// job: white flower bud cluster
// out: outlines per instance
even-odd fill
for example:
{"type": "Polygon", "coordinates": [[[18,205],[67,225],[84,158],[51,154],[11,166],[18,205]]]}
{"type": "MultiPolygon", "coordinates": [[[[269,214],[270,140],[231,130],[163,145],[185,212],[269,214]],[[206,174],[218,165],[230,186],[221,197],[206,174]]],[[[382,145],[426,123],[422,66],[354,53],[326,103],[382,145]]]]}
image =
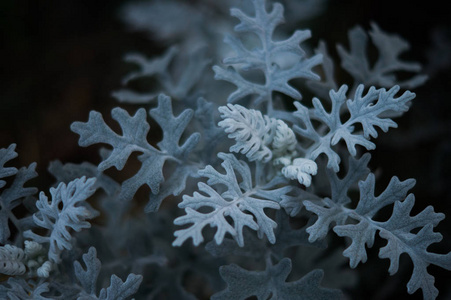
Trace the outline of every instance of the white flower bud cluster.
{"type": "Polygon", "coordinates": [[[292,180],[297,179],[299,183],[307,186],[311,186],[312,176],[317,174],[317,166],[315,162],[309,159],[301,158],[294,159],[298,154],[296,150],[297,141],[294,132],[284,121],[263,115],[260,111],[252,109],[248,109],[240,105],[229,104],[218,108],[223,119],[217,124],[223,128],[228,135],[228,137],[236,140],[236,144],[230,147],[230,151],[235,152],[240,152],[246,155],[250,161],[258,160],[266,163],[272,160],[273,165],[282,167],[281,173],[287,178],[292,180]]]}
{"type": "Polygon", "coordinates": [[[312,175],[317,175],[317,164],[313,161],[309,159],[303,158],[296,158],[291,165],[286,166],[282,168],[282,174],[287,178],[292,180],[297,179],[299,183],[304,185],[307,187],[311,185],[312,175]]]}
{"type": "Polygon", "coordinates": [[[47,260],[47,252],[42,245],[34,241],[24,241],[25,247],[24,251],[27,256],[27,266],[31,271],[35,271],[38,277],[48,278],[51,270],[52,270],[53,266],[51,262],[47,260]]]}

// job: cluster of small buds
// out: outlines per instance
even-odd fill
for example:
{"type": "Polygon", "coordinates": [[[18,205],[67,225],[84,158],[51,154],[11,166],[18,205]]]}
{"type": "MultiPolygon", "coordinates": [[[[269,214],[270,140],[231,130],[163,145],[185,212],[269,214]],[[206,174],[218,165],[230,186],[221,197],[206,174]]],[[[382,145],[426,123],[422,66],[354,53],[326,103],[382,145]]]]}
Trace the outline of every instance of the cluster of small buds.
{"type": "Polygon", "coordinates": [[[46,261],[37,269],[37,273],[38,277],[47,278],[49,277],[51,270],[52,272],[53,266],[54,266],[52,262],[48,261],[46,261]]]}
{"type": "Polygon", "coordinates": [[[307,186],[311,186],[312,176],[317,174],[317,166],[315,162],[309,159],[301,158],[294,158],[299,154],[296,150],[297,140],[294,132],[285,122],[279,119],[271,118],[257,110],[249,109],[237,104],[229,104],[225,106],[218,107],[222,120],[217,124],[228,133],[228,137],[236,140],[236,144],[230,147],[230,151],[235,152],[240,152],[246,155],[250,161],[258,160],[266,163],[272,160],[274,166],[282,166],[281,172],[287,178],[291,180],[297,179],[299,183],[307,186]]]}
{"type": "Polygon", "coordinates": [[[29,275],[41,277],[48,278],[50,273],[53,268],[53,263],[47,260],[47,250],[40,244],[33,241],[24,241],[25,246],[24,249],[8,244],[4,246],[0,247],[0,273],[11,276],[16,275],[22,275],[26,273],[28,268],[29,275]]]}
{"type": "Polygon", "coordinates": [[[42,277],[45,278],[49,277],[49,274],[53,267],[53,264],[47,260],[47,255],[46,251],[41,244],[33,241],[24,241],[25,247],[24,251],[27,257],[27,266],[31,271],[35,271],[38,277],[42,277]]]}
{"type": "Polygon", "coordinates": [[[304,185],[307,187],[311,185],[312,175],[317,175],[317,164],[313,161],[309,159],[303,158],[296,158],[291,165],[286,166],[282,168],[282,174],[287,178],[292,180],[297,179],[299,183],[304,185]]]}
{"type": "Polygon", "coordinates": [[[273,148],[272,152],[274,157],[273,162],[274,165],[283,165],[281,172],[288,179],[293,180],[297,179],[299,183],[304,185],[307,187],[311,185],[312,175],[317,175],[317,166],[315,162],[309,159],[303,158],[293,158],[297,156],[296,146],[297,142],[294,132],[290,129],[286,123],[281,120],[277,120],[277,126],[276,133],[273,140],[272,147],[273,148]]]}

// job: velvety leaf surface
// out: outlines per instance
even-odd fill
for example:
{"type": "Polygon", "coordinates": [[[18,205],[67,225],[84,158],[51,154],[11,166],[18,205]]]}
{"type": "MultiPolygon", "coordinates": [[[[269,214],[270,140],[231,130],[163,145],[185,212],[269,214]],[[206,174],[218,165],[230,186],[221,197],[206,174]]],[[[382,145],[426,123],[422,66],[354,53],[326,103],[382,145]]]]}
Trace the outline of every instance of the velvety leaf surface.
{"type": "Polygon", "coordinates": [[[221,275],[228,285],[227,289],[218,293],[211,298],[215,300],[222,299],[247,299],[248,297],[255,296],[260,300],[267,299],[341,299],[341,291],[323,288],[319,286],[323,274],[321,270],[314,270],[299,280],[292,282],[285,282],[291,270],[291,260],[287,258],[283,258],[278,264],[271,266],[267,266],[266,271],[247,271],[234,264],[226,266],[221,266],[220,271],[221,275]]]}

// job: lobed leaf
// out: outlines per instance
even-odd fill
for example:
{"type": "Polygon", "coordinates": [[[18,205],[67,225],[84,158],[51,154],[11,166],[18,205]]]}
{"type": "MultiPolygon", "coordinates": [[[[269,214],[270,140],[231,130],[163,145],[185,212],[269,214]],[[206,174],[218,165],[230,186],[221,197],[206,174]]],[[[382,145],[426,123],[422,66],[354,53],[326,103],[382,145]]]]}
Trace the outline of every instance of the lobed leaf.
{"type": "Polygon", "coordinates": [[[342,66],[346,71],[352,75],[357,83],[369,86],[373,85],[388,88],[397,85],[407,89],[411,89],[422,85],[428,77],[424,75],[414,75],[412,78],[402,81],[397,78],[396,72],[403,71],[418,73],[421,69],[420,64],[412,62],[405,62],[400,60],[399,56],[410,47],[408,43],[400,37],[396,35],[390,35],[384,32],[373,22],[369,34],[373,43],[377,48],[379,56],[376,62],[371,66],[370,60],[367,57],[368,36],[359,25],[350,30],[348,34],[350,42],[350,50],[348,51],[342,46],[338,44],[337,49],[342,61],[342,66]]]}
{"type": "Polygon", "coordinates": [[[98,168],[102,171],[114,165],[119,171],[123,168],[132,152],[140,152],[138,159],[141,163],[141,167],[135,175],[123,182],[119,197],[126,200],[130,200],[141,186],[148,185],[154,195],[159,195],[160,187],[165,181],[163,174],[163,168],[167,160],[175,161],[178,166],[174,171],[174,175],[178,171],[182,171],[184,175],[170,177],[171,182],[165,184],[164,193],[156,197],[152,195],[146,209],[147,212],[157,210],[163,198],[170,194],[177,195],[183,190],[186,183],[186,178],[198,169],[192,166],[188,169],[189,164],[187,160],[188,156],[196,146],[200,138],[198,133],[191,134],[182,145],[179,145],[182,135],[186,129],[193,115],[192,111],[188,109],[183,111],[179,116],[175,117],[172,110],[171,99],[161,93],[158,99],[158,106],[148,112],[160,126],[163,131],[163,139],[157,144],[158,150],[147,142],[147,134],[150,127],[147,123],[145,109],[139,109],[134,116],[129,116],[127,112],[120,108],[113,109],[112,115],[122,128],[122,135],[118,135],[107,126],[98,112],[91,112],[88,123],[75,122],[71,125],[71,129],[80,135],[79,145],[84,146],[100,143],[106,143],[113,147],[111,154],[99,164],[98,168]]]}
{"type": "Polygon", "coordinates": [[[277,187],[277,181],[265,185],[253,184],[250,168],[246,163],[237,159],[231,154],[219,153],[218,157],[223,160],[222,167],[226,170],[225,174],[219,172],[209,166],[199,171],[199,175],[208,178],[207,184],[201,182],[197,185],[201,193],[196,192],[191,196],[185,195],[179,207],[185,209],[186,215],[176,218],[174,224],[178,225],[193,224],[189,227],[175,231],[176,240],[172,242],[174,246],[179,246],[191,237],[195,246],[203,242],[202,230],[207,225],[218,228],[214,237],[217,244],[221,244],[226,234],[230,234],[240,246],[244,245],[243,231],[244,225],[259,232],[260,237],[265,235],[271,243],[275,243],[275,237],[273,229],[277,226],[275,222],[265,214],[264,208],[280,209],[279,202],[283,200],[285,195],[291,191],[291,186],[277,187]],[[221,193],[211,187],[217,185],[225,187],[225,191],[221,193]],[[204,213],[197,211],[203,208],[209,208],[210,212],[204,213]],[[227,217],[233,220],[232,225],[227,217]]]}
{"type": "Polygon", "coordinates": [[[329,94],[332,105],[331,111],[327,112],[320,100],[316,98],[313,99],[313,109],[308,109],[297,102],[294,103],[297,109],[294,115],[303,126],[294,125],[293,130],[303,137],[313,141],[306,149],[306,158],[314,160],[323,152],[328,158],[328,162],[327,167],[331,169],[335,172],[339,172],[339,164],[341,159],[333,147],[341,140],[345,141],[349,153],[354,157],[357,153],[356,145],[360,145],[369,150],[375,149],[375,144],[369,140],[371,137],[376,138],[378,134],[375,127],[378,127],[386,133],[390,127],[397,127],[397,125],[391,118],[386,116],[385,113],[401,113],[408,110],[408,104],[415,96],[415,94],[407,91],[397,98],[395,96],[399,90],[399,86],[394,86],[390,90],[370,88],[367,93],[363,95],[364,85],[359,85],[356,91],[353,99],[346,100],[347,85],[343,85],[338,91],[331,90],[329,94]],[[346,108],[350,114],[349,118],[343,123],[341,117],[343,108],[346,108]],[[312,122],[314,120],[323,123],[316,129],[312,122]],[[356,124],[360,124],[364,130],[360,132],[355,130],[356,124]]]}
{"type": "MultiPolygon", "coordinates": [[[[23,167],[18,170],[15,168],[1,168],[3,171],[3,176],[7,176],[15,175],[15,176],[10,186],[1,192],[0,199],[0,243],[5,244],[11,235],[9,224],[10,221],[14,225],[19,232],[23,232],[27,218],[18,219],[13,211],[18,206],[22,203],[23,199],[36,193],[37,189],[33,187],[23,187],[27,182],[37,176],[35,169],[36,167],[36,163],[32,163],[27,167],[23,167]]],[[[1,149],[0,154],[4,154],[3,158],[4,162],[17,156],[13,150],[15,146],[14,144],[7,149],[1,149]]],[[[0,181],[0,185],[5,185],[5,181],[0,181]]]]}
{"type": "Polygon", "coordinates": [[[325,198],[322,203],[304,202],[306,209],[316,214],[318,218],[314,224],[306,230],[310,234],[309,241],[315,241],[325,237],[329,228],[333,223],[333,230],[338,236],[351,238],[351,243],[342,254],[350,259],[350,267],[355,268],[360,262],[365,263],[367,259],[366,247],[371,248],[374,244],[376,233],[379,232],[380,237],[387,240],[387,244],[379,250],[379,258],[390,258],[389,271],[391,275],[397,272],[399,264],[399,258],[402,253],[408,254],[414,265],[412,276],[407,285],[409,294],[421,288],[425,299],[435,299],[439,292],[434,286],[434,277],[427,272],[427,268],[431,263],[449,270],[451,269],[451,251],[447,254],[437,254],[426,250],[431,244],[439,242],[442,238],[441,234],[433,232],[433,228],[444,218],[443,214],[434,212],[432,206],[428,207],[415,216],[410,215],[415,202],[413,194],[407,195],[408,191],[414,186],[415,182],[412,178],[401,182],[397,177],[393,177],[385,190],[378,196],[374,196],[375,180],[374,174],[370,173],[365,180],[359,182],[360,199],[355,210],[344,206],[350,202],[346,195],[350,185],[350,179],[356,180],[363,175],[367,159],[361,160],[365,163],[351,164],[351,170],[346,177],[342,180],[333,179],[332,189],[334,190],[332,199],[325,198]],[[381,209],[393,204],[393,211],[391,216],[386,222],[376,221],[374,218],[381,209]]]}
{"type": "Polygon", "coordinates": [[[50,191],[52,197],[51,201],[42,191],[36,205],[39,211],[33,215],[33,219],[37,226],[44,228],[50,231],[50,236],[40,236],[29,230],[24,233],[24,238],[30,238],[39,243],[50,243],[48,255],[49,259],[56,263],[60,262],[60,252],[65,249],[69,250],[72,249],[71,234],[68,228],[78,232],[85,228],[90,228],[91,226],[87,219],[91,219],[98,215],[98,212],[93,209],[86,201],[95,191],[94,184],[96,183],[94,178],[87,179],[85,177],[73,180],[68,184],[60,183],[57,188],[51,188],[50,191]]]}
{"type": "Polygon", "coordinates": [[[240,23],[235,26],[235,31],[252,33],[256,35],[260,41],[260,45],[250,50],[242,43],[240,39],[228,36],[224,40],[235,52],[235,56],[225,58],[223,62],[227,67],[214,66],[215,79],[228,81],[237,86],[237,90],[228,96],[228,102],[235,102],[249,95],[257,95],[256,103],[263,101],[271,102],[272,92],[277,91],[299,100],[301,96],[300,92],[290,85],[289,81],[296,78],[315,80],[320,79],[311,69],[321,63],[322,55],[316,55],[310,58],[306,57],[305,53],[299,44],[310,37],[310,31],[296,31],[288,40],[274,41],[272,37],[276,27],[284,21],[283,14],[283,6],[278,3],[274,4],[271,11],[266,11],[265,0],[252,0],[256,16],[251,16],[236,8],[231,9],[231,15],[239,19],[240,23]],[[266,78],[263,84],[245,79],[240,73],[251,70],[261,70],[266,78]]]}
{"type": "Polygon", "coordinates": [[[212,300],[227,299],[246,299],[252,296],[256,296],[258,300],[267,299],[341,299],[341,292],[338,290],[323,288],[319,286],[321,280],[323,276],[322,270],[315,270],[309,273],[299,280],[292,282],[285,282],[291,270],[291,260],[288,258],[283,258],[278,264],[267,266],[265,271],[247,271],[234,264],[220,267],[220,273],[222,277],[228,284],[226,289],[213,295],[212,300]]]}

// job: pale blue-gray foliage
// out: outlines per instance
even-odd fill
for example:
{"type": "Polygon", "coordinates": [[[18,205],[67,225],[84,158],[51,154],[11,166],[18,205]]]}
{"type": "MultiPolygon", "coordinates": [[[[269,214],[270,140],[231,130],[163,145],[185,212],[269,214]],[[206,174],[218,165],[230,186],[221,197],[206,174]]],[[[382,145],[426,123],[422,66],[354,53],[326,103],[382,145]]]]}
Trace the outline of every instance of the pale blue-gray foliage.
{"type": "Polygon", "coordinates": [[[120,278],[113,274],[110,279],[111,283],[107,289],[103,288],[100,292],[98,299],[101,300],[111,300],[109,299],[118,300],[123,300],[132,295],[136,293],[142,280],[142,276],[140,275],[131,274],[127,277],[125,282],[120,279],[120,278]]]}
{"type": "MultiPolygon", "coordinates": [[[[427,77],[420,74],[420,65],[399,59],[409,45],[400,38],[384,32],[373,23],[368,33],[358,26],[349,31],[349,48],[337,45],[338,61],[322,40],[317,47],[307,44],[311,34],[310,30],[295,30],[294,25],[320,13],[328,0],[280,0],[282,4],[267,0],[148,0],[124,5],[121,16],[135,29],[149,31],[155,47],[156,58],[134,52],[125,56],[130,70],[113,96],[121,102],[149,106],[133,112],[115,107],[110,113],[116,124],[108,125],[100,112],[92,111],[87,122],[74,122],[70,127],[79,137],[79,146],[102,145],[99,164],[52,162],[48,169],[57,181],[48,198],[42,191],[38,200],[33,195],[38,189],[28,187],[30,179],[36,177],[35,163],[19,169],[9,164],[17,155],[14,144],[0,151],[0,245],[0,274],[9,277],[0,284],[0,299],[76,300],[149,299],[249,299],[335,299],[343,296],[339,291],[320,286],[345,288],[346,298],[355,296],[354,282],[365,270],[351,270],[368,260],[368,249],[383,239],[378,255],[389,263],[388,271],[392,275],[402,267],[401,254],[411,258],[413,269],[406,288],[410,294],[421,289],[425,299],[435,299],[438,294],[429,265],[451,270],[451,252],[432,250],[443,237],[433,230],[445,216],[429,206],[422,210],[414,209],[415,197],[409,193],[415,182],[412,178],[402,181],[393,176],[383,192],[376,194],[376,175],[369,170],[370,154],[364,152],[375,148],[374,138],[397,124],[392,120],[407,111],[415,95],[407,90],[422,84],[427,77]],[[316,176],[307,185],[293,179],[301,162],[312,162],[316,176]],[[329,230],[346,239],[346,249],[328,239],[329,230]],[[313,92],[313,103],[300,102],[304,86],[313,92]],[[138,189],[151,189],[147,204],[138,198],[138,189]],[[347,78],[335,73],[340,65],[352,81],[338,82],[347,78]],[[294,101],[295,111],[282,107],[294,101]],[[279,27],[284,21],[284,5],[289,23],[279,27]],[[338,278],[335,284],[321,278],[338,278]],[[115,181],[116,176],[125,176],[120,184],[115,181]],[[198,247],[204,240],[209,241],[204,248],[198,247]],[[342,268],[348,259],[351,268],[342,268]]],[[[375,281],[373,291],[383,293],[390,289],[375,281]]]]}
{"type": "Polygon", "coordinates": [[[39,243],[50,243],[48,255],[49,259],[56,263],[60,262],[60,253],[65,249],[69,250],[72,249],[71,234],[68,228],[78,232],[85,228],[89,228],[91,225],[87,220],[97,216],[98,212],[91,207],[86,201],[95,191],[94,185],[95,183],[95,178],[86,179],[85,177],[74,180],[67,184],[60,183],[57,188],[51,188],[50,191],[52,198],[50,201],[43,191],[41,194],[35,206],[40,210],[33,215],[33,219],[37,226],[44,228],[50,231],[49,236],[41,236],[29,230],[24,232],[24,236],[33,240],[39,243]]]}
{"type": "Polygon", "coordinates": [[[219,111],[223,120],[218,123],[219,126],[224,129],[230,139],[235,139],[236,143],[230,147],[230,151],[245,154],[249,161],[253,161],[258,160],[266,163],[270,161],[272,157],[271,149],[268,147],[272,142],[275,131],[277,121],[274,119],[262,114],[260,110],[248,109],[239,105],[228,104],[227,106],[222,106],[218,108],[219,111]]]}
{"type": "Polygon", "coordinates": [[[0,285],[0,293],[1,299],[16,300],[49,300],[53,299],[41,295],[49,291],[49,283],[40,281],[36,283],[33,279],[27,280],[22,278],[18,278],[10,277],[7,282],[10,288],[6,288],[4,285],[0,285]]]}
{"type": "Polygon", "coordinates": [[[235,102],[249,95],[257,95],[256,102],[264,101],[271,101],[272,91],[277,91],[299,100],[301,96],[300,92],[288,83],[292,79],[298,78],[314,80],[320,78],[310,69],[321,63],[321,55],[316,55],[308,59],[304,51],[299,44],[310,37],[310,31],[297,31],[288,39],[274,42],[273,35],[276,27],[284,21],[283,14],[283,6],[279,3],[273,4],[271,12],[266,12],[265,0],[252,0],[255,16],[248,15],[238,8],[231,8],[231,15],[239,19],[240,23],[234,27],[236,32],[256,34],[261,44],[250,50],[240,39],[229,35],[225,37],[225,42],[231,46],[235,52],[235,56],[225,58],[223,62],[227,67],[213,66],[216,79],[224,80],[236,85],[237,89],[228,98],[228,102],[235,102]],[[247,80],[239,73],[253,70],[258,70],[264,73],[265,79],[263,84],[247,80]]]}
{"type": "Polygon", "coordinates": [[[136,293],[141,283],[143,278],[141,275],[129,274],[125,282],[123,282],[120,278],[113,274],[111,277],[110,287],[101,289],[98,297],[97,294],[97,279],[99,275],[101,267],[101,263],[97,256],[97,252],[95,248],[91,247],[86,254],[83,254],[83,260],[86,266],[86,270],[85,271],[79,261],[74,262],[75,275],[81,284],[83,289],[79,294],[77,300],[122,300],[136,293]]]}
{"type": "Polygon", "coordinates": [[[111,196],[115,194],[120,191],[120,185],[116,182],[110,177],[104,174],[98,169],[96,165],[88,162],[83,162],[79,164],[68,163],[64,164],[60,160],[55,160],[50,163],[47,169],[56,179],[58,183],[62,182],[66,184],[80,177],[85,176],[88,178],[96,178],[94,186],[96,190],[99,188],[103,189],[107,194],[111,196]]]}
{"type": "Polygon", "coordinates": [[[252,296],[256,296],[258,300],[275,299],[325,299],[341,299],[341,291],[320,287],[320,282],[324,273],[320,270],[314,270],[295,282],[285,282],[291,270],[291,259],[285,258],[275,265],[268,264],[265,271],[248,271],[234,264],[226,266],[222,266],[219,272],[228,285],[227,289],[212,296],[212,300],[229,299],[246,299],[252,296]]]}
{"type": "Polygon", "coordinates": [[[190,55],[186,58],[187,62],[179,63],[178,72],[170,72],[169,65],[175,58],[179,51],[176,47],[171,47],[165,52],[163,56],[157,58],[149,59],[138,53],[132,53],[125,56],[125,61],[138,65],[141,70],[132,72],[123,79],[122,84],[126,85],[131,81],[148,77],[154,77],[160,86],[159,90],[153,92],[139,93],[126,88],[115,92],[112,95],[121,102],[139,104],[148,103],[156,99],[160,93],[164,93],[168,95],[173,99],[178,100],[182,100],[190,95],[193,91],[194,86],[200,82],[204,71],[209,62],[205,55],[205,51],[197,51],[190,55]]]}
{"type": "Polygon", "coordinates": [[[83,290],[89,295],[93,295],[97,293],[96,288],[97,280],[101,267],[101,263],[96,254],[96,249],[92,246],[88,251],[88,253],[83,254],[83,260],[86,266],[86,270],[85,271],[79,261],[74,261],[74,269],[75,275],[81,284],[83,290]]]}
{"type": "Polygon", "coordinates": [[[346,100],[347,85],[343,85],[338,91],[331,90],[329,94],[332,106],[331,111],[327,112],[320,100],[316,98],[313,99],[313,109],[309,109],[298,102],[294,103],[297,109],[294,114],[302,126],[295,125],[293,129],[295,132],[313,142],[307,145],[305,150],[307,159],[315,160],[320,154],[324,153],[328,159],[327,167],[332,169],[337,173],[339,170],[340,157],[333,148],[340,140],[344,140],[347,146],[349,153],[354,157],[357,153],[356,145],[362,146],[369,150],[375,149],[375,144],[369,140],[378,136],[377,127],[386,133],[390,127],[397,127],[397,124],[392,120],[384,116],[384,113],[390,112],[401,113],[408,110],[408,103],[415,97],[414,93],[406,91],[399,97],[395,97],[400,88],[395,86],[388,90],[371,87],[364,96],[364,85],[359,85],[356,91],[353,99],[346,100]],[[350,113],[349,118],[343,124],[341,116],[344,108],[350,113]],[[322,122],[321,126],[316,129],[311,120],[322,122]],[[355,131],[355,126],[359,124],[363,127],[363,131],[355,131]]]}
{"type": "Polygon", "coordinates": [[[7,275],[20,275],[24,274],[26,270],[25,261],[25,254],[22,249],[12,245],[6,245],[1,247],[0,248],[0,273],[7,275]]]}
{"type": "Polygon", "coordinates": [[[194,192],[193,196],[185,195],[179,207],[185,209],[187,214],[178,218],[173,222],[177,225],[193,224],[189,227],[175,231],[176,240],[172,244],[178,246],[192,237],[194,245],[199,245],[203,240],[202,229],[207,225],[218,228],[215,237],[216,244],[221,244],[226,234],[230,234],[240,246],[244,245],[243,231],[244,225],[257,231],[261,238],[264,234],[271,243],[275,243],[274,229],[277,224],[265,214],[264,208],[280,209],[280,203],[291,190],[290,186],[277,187],[282,181],[278,176],[269,182],[262,182],[258,181],[260,173],[255,175],[257,180],[253,182],[251,169],[246,162],[238,160],[233,154],[218,153],[218,157],[223,160],[222,166],[226,172],[225,174],[219,172],[210,166],[199,171],[199,175],[208,178],[207,183],[199,182],[198,187],[202,193],[194,192]],[[214,211],[203,213],[196,210],[207,207],[214,211]],[[220,185],[227,189],[223,192],[218,192],[222,187],[212,187],[220,185]],[[233,225],[226,219],[227,215],[233,219],[233,225]]]}
{"type": "Polygon", "coordinates": [[[264,260],[268,254],[279,260],[283,258],[285,250],[291,247],[303,245],[308,245],[323,249],[327,247],[325,241],[316,241],[312,243],[308,241],[309,234],[306,231],[306,226],[299,229],[293,229],[290,224],[288,215],[282,210],[277,210],[275,220],[277,224],[275,231],[276,242],[273,244],[268,244],[266,240],[258,239],[255,235],[250,233],[250,231],[246,231],[244,235],[246,242],[245,246],[240,246],[233,240],[229,238],[224,238],[223,242],[219,245],[212,241],[208,242],[205,249],[215,257],[224,257],[232,255],[237,256],[242,256],[248,258],[252,258],[258,261],[260,260],[264,260]]]}
{"type": "Polygon", "coordinates": [[[445,255],[428,252],[427,249],[431,244],[439,242],[442,238],[441,234],[433,232],[433,228],[444,218],[443,214],[434,212],[433,207],[429,206],[415,216],[411,216],[411,211],[415,201],[414,196],[407,193],[415,185],[415,180],[411,179],[400,181],[397,177],[393,177],[386,189],[378,196],[374,196],[375,182],[375,176],[371,172],[364,181],[359,182],[360,199],[355,209],[346,206],[350,201],[347,194],[353,181],[359,180],[367,171],[366,165],[369,160],[368,156],[357,161],[351,161],[350,168],[347,175],[341,180],[336,175],[329,171],[329,178],[331,178],[332,197],[323,199],[322,203],[304,202],[306,208],[318,216],[316,222],[306,230],[310,235],[309,241],[315,241],[325,237],[329,228],[333,224],[333,229],[337,235],[350,238],[352,242],[342,254],[350,259],[350,265],[353,269],[361,262],[363,263],[367,261],[366,247],[371,248],[374,243],[376,233],[379,232],[380,237],[387,240],[387,244],[379,250],[379,258],[390,258],[389,272],[392,275],[398,271],[400,254],[405,253],[409,255],[414,265],[412,276],[407,285],[408,293],[413,293],[421,287],[425,299],[435,299],[439,292],[434,286],[434,277],[427,272],[427,268],[431,263],[449,270],[451,266],[451,252],[445,255]],[[393,211],[391,217],[386,221],[378,221],[374,218],[382,208],[393,205],[393,211]],[[419,229],[417,233],[412,232],[419,229]]]}
{"type": "MultiPolygon", "coordinates": [[[[14,167],[5,167],[4,164],[18,156],[18,154],[14,151],[16,146],[15,144],[11,144],[7,149],[4,148],[0,149],[0,178],[8,177],[16,174],[18,170],[14,167]]],[[[0,188],[4,187],[6,183],[4,180],[0,180],[0,188]]]]}
{"type": "Polygon", "coordinates": [[[339,45],[336,47],[341,58],[341,64],[344,69],[352,75],[357,83],[361,83],[367,86],[376,86],[389,88],[396,85],[406,88],[411,89],[423,84],[427,80],[427,75],[416,75],[409,79],[402,81],[398,80],[395,72],[405,71],[417,73],[421,70],[421,65],[417,63],[400,61],[399,55],[410,48],[409,44],[397,35],[390,35],[384,32],[374,23],[370,24],[372,29],[369,34],[373,43],[377,48],[379,57],[372,67],[370,61],[367,57],[367,53],[368,36],[362,28],[358,26],[349,31],[350,49],[348,52],[343,46],[339,45]]]}
{"type": "Polygon", "coordinates": [[[199,31],[201,24],[202,14],[191,6],[179,1],[166,0],[164,1],[136,2],[128,3],[121,9],[121,17],[129,26],[135,30],[148,30],[153,37],[168,42],[173,42],[183,38],[193,38],[192,30],[199,31]]]}
{"type": "Polygon", "coordinates": [[[22,233],[28,218],[19,219],[14,216],[13,210],[19,205],[25,197],[35,194],[38,190],[33,187],[23,187],[26,182],[38,176],[35,171],[36,163],[32,163],[27,167],[23,167],[18,170],[16,167],[6,167],[3,165],[18,156],[15,150],[16,144],[12,144],[6,149],[0,149],[0,188],[4,187],[7,183],[4,178],[14,176],[11,185],[0,193],[0,243],[5,244],[9,238],[11,233],[8,223],[10,221],[22,233]]]}
{"type": "Polygon", "coordinates": [[[228,142],[227,141],[226,134],[222,128],[217,125],[218,109],[216,105],[212,102],[208,102],[203,98],[199,98],[197,101],[197,105],[194,116],[197,121],[202,138],[199,143],[199,148],[203,150],[199,158],[206,164],[216,160],[217,153],[223,150],[224,146],[224,141],[228,142]]]}
{"type": "MultiPolygon", "coordinates": [[[[400,60],[399,56],[410,47],[407,41],[398,36],[386,33],[380,29],[376,23],[371,23],[371,28],[369,34],[373,43],[376,47],[378,51],[378,56],[376,61],[372,66],[370,62],[372,60],[367,53],[368,39],[368,35],[362,27],[356,26],[348,32],[350,43],[350,50],[348,51],[341,45],[337,45],[337,50],[341,60],[341,66],[345,70],[353,77],[352,92],[361,84],[368,86],[383,87],[388,89],[396,85],[404,89],[412,89],[422,85],[427,80],[427,76],[422,74],[418,74],[421,70],[421,64],[414,62],[407,62],[400,60]],[[406,72],[417,75],[402,81],[397,79],[397,74],[401,72],[406,72]]],[[[321,41],[314,53],[323,55],[323,61],[322,66],[324,77],[321,81],[309,81],[308,86],[318,97],[327,97],[327,93],[332,89],[337,90],[341,83],[336,79],[334,74],[335,66],[332,58],[328,53],[325,41],[321,41]]]]}
{"type": "Polygon", "coordinates": [[[318,215],[318,219],[307,230],[310,236],[308,241],[313,242],[324,239],[327,235],[331,225],[335,222],[336,225],[340,225],[345,224],[347,218],[346,214],[341,213],[344,205],[349,204],[351,200],[348,194],[354,184],[360,180],[363,180],[368,175],[369,171],[367,165],[370,159],[370,155],[368,154],[357,160],[351,157],[349,159],[349,168],[345,176],[340,180],[334,171],[333,173],[329,168],[327,173],[331,188],[331,198],[325,198],[321,201],[304,201],[304,204],[307,210],[311,211],[318,215]]]}
{"type": "Polygon", "coordinates": [[[318,46],[315,50],[315,53],[322,55],[322,62],[321,66],[323,71],[322,81],[313,80],[308,82],[308,87],[314,92],[317,97],[322,98],[327,98],[330,90],[338,90],[338,85],[335,79],[334,73],[335,71],[334,61],[327,51],[327,46],[325,41],[320,41],[318,46]]]}
{"type": "MultiPolygon", "coordinates": [[[[253,9],[250,1],[236,0],[219,1],[203,0],[188,3],[184,0],[153,0],[151,1],[133,1],[124,5],[120,12],[121,19],[133,30],[147,32],[152,40],[168,45],[176,44],[180,45],[184,52],[189,52],[207,44],[213,50],[212,56],[222,57],[224,52],[222,37],[232,29],[229,13],[230,7],[239,7],[246,11],[253,9]]],[[[286,21],[292,27],[300,22],[314,18],[323,12],[327,7],[328,0],[280,0],[286,9],[286,21]]]]}
{"type": "Polygon", "coordinates": [[[149,111],[150,116],[156,121],[163,131],[163,139],[157,144],[158,149],[148,143],[147,137],[150,127],[146,120],[146,113],[144,109],[139,109],[134,116],[130,116],[125,110],[118,108],[112,109],[112,117],[120,124],[122,131],[122,135],[115,133],[104,121],[100,113],[92,111],[88,123],[74,122],[71,126],[72,131],[80,135],[79,144],[84,147],[99,143],[110,144],[113,148],[111,154],[99,164],[98,168],[102,171],[114,166],[117,170],[122,170],[131,154],[135,152],[141,152],[138,158],[142,165],[139,171],[132,177],[123,182],[121,192],[119,197],[126,200],[130,200],[141,186],[147,184],[151,189],[153,194],[158,196],[153,196],[146,207],[146,211],[156,211],[165,197],[171,194],[177,195],[184,190],[186,180],[190,174],[196,174],[197,168],[187,161],[189,155],[198,143],[200,136],[197,132],[192,134],[179,146],[180,140],[188,125],[193,115],[193,111],[189,109],[184,110],[177,118],[173,115],[171,99],[161,94],[158,98],[158,107],[149,111]],[[163,168],[167,160],[175,162],[177,167],[166,181],[163,175],[163,168]],[[163,184],[163,188],[159,188],[163,184]]]}

